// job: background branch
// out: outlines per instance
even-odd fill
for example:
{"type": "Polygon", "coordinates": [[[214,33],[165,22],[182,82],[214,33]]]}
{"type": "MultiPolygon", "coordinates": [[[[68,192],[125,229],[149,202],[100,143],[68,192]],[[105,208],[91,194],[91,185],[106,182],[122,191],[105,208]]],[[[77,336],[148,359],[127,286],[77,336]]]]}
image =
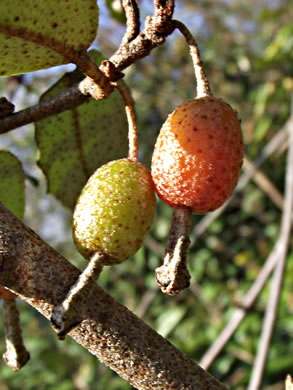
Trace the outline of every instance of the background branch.
{"type": "MultiPolygon", "coordinates": [[[[208,369],[235,332],[244,318],[249,309],[253,306],[254,303],[268,279],[276,264],[282,254],[283,242],[284,238],[281,234],[266,262],[249,291],[245,296],[240,304],[241,307],[236,310],[230,321],[222,331],[215,342],[214,342],[201,359],[200,364],[203,368],[208,369]]],[[[293,130],[293,118],[291,116],[285,125],[271,140],[262,151],[255,161],[251,163],[246,172],[242,174],[235,192],[241,191],[257,171],[261,164],[286,140],[288,136],[293,130]]],[[[218,216],[226,209],[227,202],[223,207],[215,211],[216,212],[203,218],[198,227],[198,224],[195,228],[196,233],[193,237],[194,242],[208,227],[214,220],[218,216]]],[[[292,220],[292,213],[289,213],[288,217],[292,220]]]]}
{"type": "MultiPolygon", "coordinates": [[[[97,285],[96,290],[87,304],[80,306],[80,314],[84,318],[83,322],[69,333],[70,336],[118,373],[122,377],[138,389],[166,389],[166,385],[171,389],[203,389],[218,390],[227,388],[204,371],[195,363],[153,330],[123,306],[118,303],[97,285]]],[[[10,289],[43,314],[46,318],[50,318],[53,306],[63,300],[69,289],[79,276],[79,271],[65,259],[44,242],[30,229],[23,224],[9,211],[0,202],[0,284],[10,289]]]]}
{"type": "Polygon", "coordinates": [[[278,241],[273,250],[258,275],[256,279],[243,299],[238,306],[240,306],[234,313],[230,321],[221,332],[216,340],[206,352],[200,361],[200,366],[205,369],[208,369],[236,331],[248,312],[252,307],[263,288],[275,266],[279,258],[280,252],[280,246],[278,241]]]}
{"type": "MultiPolygon", "coordinates": [[[[280,295],[282,287],[284,276],[292,222],[293,200],[293,133],[292,129],[289,133],[289,147],[287,160],[286,181],[285,186],[284,207],[282,217],[280,233],[280,253],[271,284],[269,298],[267,304],[259,346],[253,368],[248,389],[251,390],[259,390],[262,380],[263,374],[267,360],[269,348],[278,311],[280,295]]],[[[293,94],[292,96],[292,104],[293,102],[293,94]]]]}

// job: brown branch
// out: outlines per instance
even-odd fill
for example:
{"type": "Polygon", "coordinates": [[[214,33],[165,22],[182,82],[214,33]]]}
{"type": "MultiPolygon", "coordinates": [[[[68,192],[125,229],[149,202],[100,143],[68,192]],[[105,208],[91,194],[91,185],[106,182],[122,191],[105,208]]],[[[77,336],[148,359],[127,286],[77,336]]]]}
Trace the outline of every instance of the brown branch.
{"type": "Polygon", "coordinates": [[[146,17],[145,26],[138,36],[129,43],[121,45],[117,51],[108,59],[115,65],[117,69],[121,71],[123,70],[138,60],[150,54],[152,50],[165,42],[166,37],[174,31],[174,27],[172,19],[174,8],[174,0],[158,0],[154,2],[155,8],[153,16],[146,17]]]}
{"type": "MultiPolygon", "coordinates": [[[[80,306],[80,312],[84,321],[68,334],[86,348],[100,360],[113,369],[123,378],[138,389],[152,389],[161,390],[165,389],[176,390],[180,389],[199,390],[203,389],[216,390],[227,388],[202,369],[195,363],[123,306],[116,301],[97,285],[95,291],[86,304],[80,306]]],[[[66,295],[69,289],[77,279],[80,273],[77,269],[45,243],[30,229],[22,223],[0,203],[0,284],[10,289],[49,319],[54,305],[58,304],[66,295]]]]}
{"type": "Polygon", "coordinates": [[[79,89],[78,84],[76,84],[71,87],[63,91],[54,97],[48,100],[45,100],[34,106],[28,108],[9,115],[2,119],[0,119],[0,134],[5,133],[11,130],[21,126],[26,125],[33,122],[36,122],[48,117],[76,107],[88,100],[89,96],[83,95],[79,89]]]}
{"type": "Polygon", "coordinates": [[[121,42],[122,46],[130,42],[134,39],[136,38],[139,33],[140,29],[140,21],[139,16],[140,18],[139,9],[136,0],[123,0],[122,2],[124,10],[126,15],[127,25],[126,31],[121,42]]]}
{"type": "Polygon", "coordinates": [[[125,106],[125,110],[128,122],[128,128],[129,126],[128,133],[129,147],[128,158],[135,162],[138,162],[138,144],[137,127],[134,108],[131,98],[126,88],[125,89],[122,85],[115,82],[111,84],[118,90],[124,101],[125,106]]]}
{"type": "MultiPolygon", "coordinates": [[[[116,66],[117,70],[121,71],[142,58],[148,55],[152,50],[165,42],[165,38],[174,31],[174,26],[172,22],[172,17],[174,9],[174,0],[154,0],[155,10],[153,16],[146,18],[145,27],[137,37],[130,42],[124,44],[110,57],[109,61],[116,66]]],[[[57,95],[48,101],[44,101],[34,106],[27,109],[8,116],[0,120],[0,134],[4,133],[26,124],[38,121],[44,118],[64,111],[68,109],[74,108],[83,103],[88,97],[83,96],[83,94],[94,94],[98,87],[94,84],[93,92],[91,88],[93,83],[86,77],[79,85],[75,85],[68,90],[57,95]]]]}
{"type": "Polygon", "coordinates": [[[175,20],[173,22],[175,27],[178,29],[185,38],[190,50],[190,55],[192,59],[197,85],[197,98],[208,96],[212,96],[210,89],[209,84],[203,64],[201,60],[200,52],[197,43],[188,29],[182,22],[175,20]]]}

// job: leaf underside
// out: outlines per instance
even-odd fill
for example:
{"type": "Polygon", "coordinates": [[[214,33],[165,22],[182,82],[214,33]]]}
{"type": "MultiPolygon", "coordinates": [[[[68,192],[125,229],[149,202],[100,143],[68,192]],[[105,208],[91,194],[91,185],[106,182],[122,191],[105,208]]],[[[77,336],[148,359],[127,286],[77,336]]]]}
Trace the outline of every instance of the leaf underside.
{"type": "Polygon", "coordinates": [[[20,219],[23,219],[24,214],[25,194],[24,180],[25,178],[22,166],[18,159],[10,152],[1,150],[0,153],[0,201],[11,211],[20,219]]]}
{"type": "MultiPolygon", "coordinates": [[[[106,100],[98,101],[92,99],[76,108],[48,118],[36,123],[36,140],[39,151],[39,158],[38,163],[48,180],[48,191],[61,201],[66,207],[73,209],[80,192],[90,176],[100,166],[112,160],[126,157],[128,153],[128,126],[123,99],[116,89],[106,100]]],[[[41,97],[41,101],[50,98],[70,86],[83,76],[78,70],[65,75],[49,90],[41,97]]],[[[98,63],[105,58],[96,51],[95,59],[91,51],[91,58],[98,63]]]]}
{"type": "Polygon", "coordinates": [[[0,77],[24,73],[72,62],[80,51],[85,51],[92,43],[96,36],[98,24],[98,8],[95,0],[1,0],[0,5],[0,77]]]}

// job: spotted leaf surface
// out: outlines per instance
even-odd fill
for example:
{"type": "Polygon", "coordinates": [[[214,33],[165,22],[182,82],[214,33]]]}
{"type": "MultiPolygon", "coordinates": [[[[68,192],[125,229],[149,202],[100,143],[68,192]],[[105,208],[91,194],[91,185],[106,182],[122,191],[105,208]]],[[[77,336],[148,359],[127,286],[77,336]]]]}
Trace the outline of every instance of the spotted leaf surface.
{"type": "Polygon", "coordinates": [[[72,62],[80,51],[85,51],[92,43],[96,36],[98,24],[98,8],[95,0],[13,0],[0,0],[0,76],[6,76],[24,73],[67,63],[72,62]]]}
{"type": "MultiPolygon", "coordinates": [[[[47,178],[48,184],[48,191],[54,195],[67,207],[73,209],[77,198],[90,175],[100,166],[112,160],[126,157],[128,153],[128,124],[125,112],[124,101],[116,89],[106,100],[97,101],[93,99],[73,109],[45,119],[36,123],[36,140],[39,151],[39,158],[38,163],[47,178]]],[[[75,71],[65,75],[49,90],[40,99],[45,100],[57,94],[70,86],[82,77],[81,73],[75,71]]],[[[92,59],[99,63],[104,57],[96,51],[91,54],[92,59]]]]}
{"type": "Polygon", "coordinates": [[[125,159],[120,159],[104,165],[93,174],[84,188],[77,202],[73,218],[73,238],[78,249],[87,259],[97,250],[110,256],[108,264],[120,263],[134,254],[141,246],[145,236],[149,229],[153,219],[155,208],[155,198],[153,185],[150,173],[146,167],[140,163],[125,159]]]}
{"type": "Polygon", "coordinates": [[[24,174],[21,163],[19,161],[14,155],[7,151],[0,151],[0,201],[11,211],[20,219],[23,219],[24,213],[25,194],[24,179],[24,174]]]}
{"type": "Polygon", "coordinates": [[[243,159],[243,141],[239,118],[231,106],[220,99],[212,97],[205,97],[197,99],[190,100],[181,105],[171,114],[163,125],[156,143],[152,160],[152,175],[158,195],[167,203],[173,207],[185,206],[191,208],[194,214],[203,214],[218,208],[230,197],[237,183],[243,159]]]}

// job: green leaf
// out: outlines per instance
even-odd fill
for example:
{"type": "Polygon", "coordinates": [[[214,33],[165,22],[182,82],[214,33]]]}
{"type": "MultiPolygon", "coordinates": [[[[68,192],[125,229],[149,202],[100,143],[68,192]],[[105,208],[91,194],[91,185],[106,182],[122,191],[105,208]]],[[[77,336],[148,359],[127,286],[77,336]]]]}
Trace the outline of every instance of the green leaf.
{"type": "Polygon", "coordinates": [[[259,142],[264,138],[271,126],[273,121],[273,118],[269,116],[265,116],[259,120],[256,124],[256,125],[253,138],[257,142],[259,142]]]}
{"type": "Polygon", "coordinates": [[[267,48],[264,53],[264,60],[266,61],[279,60],[283,56],[287,56],[292,57],[293,45],[293,23],[284,26],[279,30],[274,39],[267,48]]]}
{"type": "MultiPolygon", "coordinates": [[[[87,180],[98,167],[112,160],[127,157],[128,151],[128,124],[125,112],[124,100],[116,89],[107,100],[98,101],[93,99],[76,108],[48,118],[36,123],[36,139],[39,152],[39,159],[38,163],[48,180],[48,191],[57,197],[66,207],[73,209],[78,196],[87,180]]],[[[41,101],[52,97],[70,86],[83,76],[78,70],[65,75],[50,89],[41,97],[41,101]]],[[[105,58],[98,52],[90,52],[92,59],[99,63],[105,58]]]]}
{"type": "Polygon", "coordinates": [[[0,201],[11,211],[20,219],[23,219],[24,213],[25,194],[24,181],[24,174],[21,163],[19,161],[13,154],[7,151],[2,150],[0,153],[0,201]]]}
{"type": "Polygon", "coordinates": [[[177,326],[184,316],[187,310],[186,307],[180,306],[176,306],[178,307],[173,307],[168,309],[161,313],[157,320],[157,332],[164,337],[166,337],[171,333],[173,329],[177,326]]]}
{"type": "Polygon", "coordinates": [[[49,0],[45,1],[35,0],[0,0],[0,76],[6,76],[24,73],[67,63],[74,62],[74,58],[82,51],[84,52],[92,43],[96,36],[98,24],[98,8],[95,0],[77,0],[73,1],[63,0],[49,0]]]}

